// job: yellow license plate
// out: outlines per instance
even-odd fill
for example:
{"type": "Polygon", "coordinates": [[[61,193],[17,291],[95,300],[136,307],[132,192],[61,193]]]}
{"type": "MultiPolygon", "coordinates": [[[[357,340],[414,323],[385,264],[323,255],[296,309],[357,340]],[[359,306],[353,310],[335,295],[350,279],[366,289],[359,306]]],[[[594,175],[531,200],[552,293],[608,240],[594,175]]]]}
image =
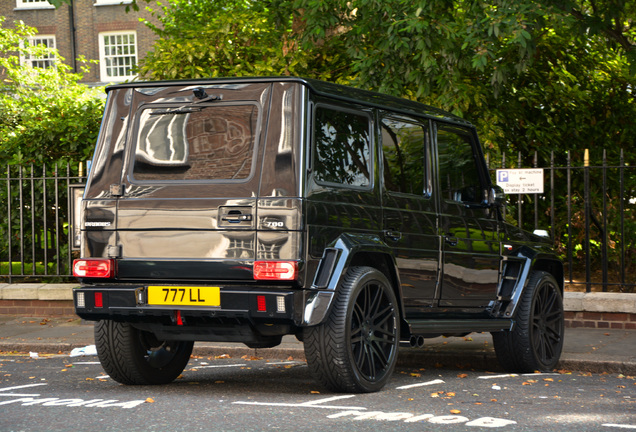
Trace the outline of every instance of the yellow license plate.
{"type": "Polygon", "coordinates": [[[148,305],[155,305],[190,306],[209,306],[220,307],[220,287],[201,287],[179,286],[148,286],[148,305]]]}

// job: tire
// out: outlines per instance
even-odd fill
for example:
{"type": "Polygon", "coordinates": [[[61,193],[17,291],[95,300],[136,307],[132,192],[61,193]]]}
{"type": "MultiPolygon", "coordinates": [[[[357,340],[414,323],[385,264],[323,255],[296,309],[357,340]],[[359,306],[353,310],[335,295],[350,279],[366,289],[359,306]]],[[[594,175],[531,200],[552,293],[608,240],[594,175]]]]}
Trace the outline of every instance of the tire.
{"type": "Polygon", "coordinates": [[[103,320],[95,324],[95,339],[98,356],[102,366],[112,379],[123,384],[132,385],[153,385],[170,383],[179,376],[187,364],[191,355],[194,343],[190,341],[160,341],[151,333],[137,329],[128,323],[122,323],[109,320],[103,320]]]}
{"type": "Polygon", "coordinates": [[[400,324],[399,307],[393,290],[387,278],[380,272],[370,267],[352,267],[346,273],[339,287],[329,314],[325,322],[317,326],[305,328],[303,336],[305,353],[310,370],[316,380],[329,390],[338,392],[367,393],[382,389],[393,373],[397,359],[399,344],[399,330],[400,324]]]}
{"type": "Polygon", "coordinates": [[[512,331],[496,332],[492,334],[495,351],[499,362],[504,369],[509,372],[529,373],[537,371],[550,371],[555,368],[559,360],[563,346],[564,336],[564,318],[562,294],[556,281],[552,275],[543,271],[534,271],[530,274],[527,286],[521,297],[515,320],[515,326],[512,331]]]}

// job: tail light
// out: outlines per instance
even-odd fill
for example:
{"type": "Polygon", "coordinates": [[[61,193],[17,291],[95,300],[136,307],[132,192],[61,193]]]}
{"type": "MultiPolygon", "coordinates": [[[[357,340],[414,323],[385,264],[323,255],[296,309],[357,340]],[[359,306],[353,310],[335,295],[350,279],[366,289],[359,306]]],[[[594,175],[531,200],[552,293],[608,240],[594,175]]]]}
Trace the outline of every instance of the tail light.
{"type": "Polygon", "coordinates": [[[90,278],[112,278],[114,275],[114,260],[110,259],[75,259],[73,265],[73,274],[75,277],[90,278]]]}
{"type": "Polygon", "coordinates": [[[254,268],[253,272],[255,280],[292,280],[296,279],[297,273],[297,262],[293,261],[254,261],[254,268]]]}

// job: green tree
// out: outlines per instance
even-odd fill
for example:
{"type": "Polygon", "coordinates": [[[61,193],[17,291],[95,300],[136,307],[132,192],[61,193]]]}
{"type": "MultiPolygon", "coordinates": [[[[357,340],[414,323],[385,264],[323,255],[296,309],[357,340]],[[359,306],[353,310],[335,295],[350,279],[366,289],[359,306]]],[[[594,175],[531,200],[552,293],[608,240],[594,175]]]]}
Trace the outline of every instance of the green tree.
{"type": "Polygon", "coordinates": [[[157,25],[148,20],[144,21],[159,37],[153,48],[141,62],[139,72],[142,77],[152,79],[175,79],[229,76],[301,75],[336,81],[344,80],[349,71],[337,39],[301,48],[295,39],[299,22],[291,9],[291,2],[274,0],[253,1],[249,0],[170,0],[159,10],[153,10],[154,18],[161,24],[157,25]]]}
{"type": "MultiPolygon", "coordinates": [[[[103,89],[93,89],[79,83],[81,75],[71,73],[57,51],[41,46],[32,46],[27,38],[35,34],[35,30],[17,21],[12,29],[4,26],[5,17],[0,17],[0,132],[0,165],[7,176],[14,178],[21,172],[23,177],[51,176],[58,165],[63,176],[68,162],[75,170],[79,162],[90,159],[98,132],[104,104],[103,89]],[[44,56],[57,59],[54,67],[42,68],[21,64],[20,57],[38,58],[44,56]]],[[[10,256],[15,261],[26,263],[28,273],[31,266],[41,268],[43,256],[48,253],[48,272],[64,274],[67,270],[51,267],[52,260],[64,264],[69,252],[67,248],[68,236],[60,227],[68,219],[65,205],[54,206],[43,204],[58,185],[56,180],[46,180],[14,182],[0,189],[0,207],[6,209],[9,205],[15,210],[0,222],[0,260],[3,264],[3,272],[7,271],[4,265],[10,256]],[[59,249],[51,248],[57,244],[59,249]]],[[[58,196],[60,204],[66,202],[66,189],[61,189],[58,196]]]]}
{"type": "Polygon", "coordinates": [[[90,158],[96,140],[104,104],[100,89],[92,89],[78,82],[82,75],[72,73],[57,51],[41,46],[32,46],[27,38],[35,34],[35,30],[18,21],[13,29],[4,26],[4,17],[0,17],[0,73],[4,78],[0,84],[0,162],[12,164],[80,162],[90,158]],[[40,57],[49,54],[57,59],[55,67],[43,68],[31,67],[20,62],[20,56],[40,57]]]}
{"type": "Polygon", "coordinates": [[[593,146],[604,141],[623,145],[633,135],[635,106],[632,91],[635,81],[630,69],[634,47],[634,29],[632,25],[636,1],[603,0],[518,2],[507,0],[482,1],[478,0],[420,1],[412,2],[402,1],[296,0],[294,6],[302,11],[304,44],[310,46],[326,40],[339,39],[351,66],[356,85],[419,100],[448,109],[477,123],[487,148],[496,151],[521,151],[528,153],[536,148],[561,150],[593,146]],[[581,134],[574,130],[582,126],[581,134]]]}

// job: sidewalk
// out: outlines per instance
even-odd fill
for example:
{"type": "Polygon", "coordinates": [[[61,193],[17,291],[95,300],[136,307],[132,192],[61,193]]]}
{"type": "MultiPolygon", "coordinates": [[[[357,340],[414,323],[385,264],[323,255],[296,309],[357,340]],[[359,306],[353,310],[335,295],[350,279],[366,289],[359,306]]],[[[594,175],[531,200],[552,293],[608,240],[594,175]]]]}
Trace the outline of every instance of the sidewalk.
{"type": "MultiPolygon", "coordinates": [[[[619,373],[636,376],[636,331],[619,329],[566,328],[564,349],[557,369],[598,373],[619,373]]],[[[94,344],[93,324],[72,316],[39,318],[10,315],[0,315],[0,353],[15,352],[25,352],[69,354],[72,349],[94,344]]],[[[460,337],[427,339],[423,348],[400,348],[399,366],[425,368],[443,367],[499,371],[490,334],[481,333],[460,337]]],[[[278,347],[267,349],[251,349],[240,343],[195,342],[194,355],[216,356],[225,354],[234,357],[250,356],[277,359],[292,357],[304,361],[303,345],[292,336],[286,336],[278,347]]]]}

